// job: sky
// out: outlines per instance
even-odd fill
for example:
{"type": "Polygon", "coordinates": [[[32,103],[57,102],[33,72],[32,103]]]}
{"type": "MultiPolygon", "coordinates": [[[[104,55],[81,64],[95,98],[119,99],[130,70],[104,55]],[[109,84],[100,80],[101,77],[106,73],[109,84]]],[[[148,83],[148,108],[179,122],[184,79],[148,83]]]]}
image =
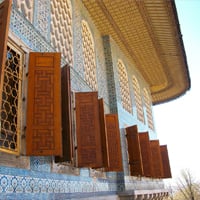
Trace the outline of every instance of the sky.
{"type": "Polygon", "coordinates": [[[176,180],[180,175],[180,171],[183,169],[189,169],[195,178],[200,181],[200,0],[175,0],[183,40],[187,59],[191,82],[191,88],[182,96],[175,100],[162,104],[154,106],[154,115],[156,131],[161,144],[167,144],[172,174],[173,178],[171,181],[176,180]]]}

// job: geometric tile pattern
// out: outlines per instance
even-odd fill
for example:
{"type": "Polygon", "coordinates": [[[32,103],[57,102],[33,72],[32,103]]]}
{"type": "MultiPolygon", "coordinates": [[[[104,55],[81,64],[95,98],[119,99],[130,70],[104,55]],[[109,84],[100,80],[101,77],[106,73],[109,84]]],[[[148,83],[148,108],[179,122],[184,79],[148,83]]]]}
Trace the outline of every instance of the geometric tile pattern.
{"type": "Polygon", "coordinates": [[[30,22],[25,19],[23,14],[16,9],[15,4],[13,4],[11,15],[10,26],[11,31],[17,35],[32,51],[45,52],[55,51],[51,46],[48,41],[46,41],[44,37],[32,26],[30,26],[30,22]]]}
{"type": "Polygon", "coordinates": [[[114,68],[112,54],[111,50],[111,46],[110,37],[106,35],[107,36],[103,36],[103,42],[105,58],[106,62],[105,61],[106,69],[107,80],[109,80],[109,84],[107,84],[108,90],[109,99],[109,103],[110,113],[116,113],[118,112],[117,105],[116,89],[114,73],[114,68]]]}
{"type": "MultiPolygon", "coordinates": [[[[103,180],[92,179],[87,177],[83,177],[69,176],[63,174],[53,175],[25,170],[12,169],[11,167],[9,171],[12,172],[8,174],[4,174],[5,167],[0,167],[0,193],[61,193],[84,192],[93,192],[106,191],[110,191],[109,183],[103,180]]],[[[9,169],[10,168],[6,168],[6,171],[9,169]]]]}
{"type": "MultiPolygon", "coordinates": [[[[0,167],[0,193],[29,193],[27,194],[36,193],[34,194],[43,193],[78,193],[83,192],[87,193],[98,192],[109,192],[113,191],[115,192],[124,191],[124,181],[119,181],[116,185],[116,179],[112,180],[113,179],[108,180],[102,179],[94,179],[87,177],[80,177],[61,174],[57,174],[51,175],[48,173],[35,172],[31,171],[18,169],[8,168],[0,167]],[[9,169],[9,174],[4,173],[9,169]]],[[[148,189],[155,189],[163,188],[163,183],[159,180],[155,181],[147,180],[142,184],[141,180],[132,180],[127,177],[126,184],[127,189],[142,189],[147,188],[146,185],[149,181],[148,189]]]]}
{"type": "Polygon", "coordinates": [[[31,170],[43,172],[50,172],[51,170],[52,157],[50,156],[31,156],[30,159],[30,166],[31,170]]]}
{"type": "Polygon", "coordinates": [[[34,26],[42,35],[43,36],[49,41],[50,39],[50,19],[49,15],[50,11],[50,1],[48,0],[34,0],[34,26]]]}
{"type": "Polygon", "coordinates": [[[34,0],[13,0],[13,2],[17,8],[25,17],[25,18],[31,22],[33,21],[33,8],[34,0]]]}

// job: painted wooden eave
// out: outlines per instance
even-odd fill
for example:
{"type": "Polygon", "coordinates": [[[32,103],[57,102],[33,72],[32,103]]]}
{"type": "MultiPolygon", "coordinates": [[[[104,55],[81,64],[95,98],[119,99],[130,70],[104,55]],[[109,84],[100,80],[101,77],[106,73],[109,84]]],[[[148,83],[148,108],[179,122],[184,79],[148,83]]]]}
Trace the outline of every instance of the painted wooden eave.
{"type": "Polygon", "coordinates": [[[176,9],[174,1],[158,0],[145,0],[141,1],[135,0],[81,0],[89,12],[91,16],[102,35],[110,35],[129,58],[132,59],[135,66],[140,72],[149,85],[152,96],[153,104],[158,104],[172,100],[184,94],[188,90],[190,89],[190,78],[185,51],[181,33],[176,9]]]}

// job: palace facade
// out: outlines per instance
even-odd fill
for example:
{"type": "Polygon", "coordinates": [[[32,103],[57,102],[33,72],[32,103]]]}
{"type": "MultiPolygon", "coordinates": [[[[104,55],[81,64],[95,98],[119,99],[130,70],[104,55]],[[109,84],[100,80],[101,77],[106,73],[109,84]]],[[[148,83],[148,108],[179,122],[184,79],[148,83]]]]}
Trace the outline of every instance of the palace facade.
{"type": "Polygon", "coordinates": [[[0,0],[0,114],[0,199],[135,199],[146,200],[167,199],[169,192],[164,183],[164,178],[171,178],[170,164],[166,145],[160,144],[153,115],[153,105],[165,103],[181,96],[190,88],[190,78],[175,2],[163,0],[112,0],[0,0]]]}

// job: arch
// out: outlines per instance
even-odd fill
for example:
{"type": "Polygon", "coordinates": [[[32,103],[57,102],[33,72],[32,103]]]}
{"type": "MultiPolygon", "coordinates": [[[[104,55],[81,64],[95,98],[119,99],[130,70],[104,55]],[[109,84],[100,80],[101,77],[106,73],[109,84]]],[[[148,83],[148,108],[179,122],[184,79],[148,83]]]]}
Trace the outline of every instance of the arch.
{"type": "Polygon", "coordinates": [[[144,123],[144,119],[143,104],[141,94],[140,86],[136,77],[133,74],[132,78],[132,82],[134,91],[134,95],[136,107],[137,113],[137,118],[144,123]]]}
{"type": "Polygon", "coordinates": [[[59,1],[55,0],[51,0],[51,43],[54,48],[55,46],[55,48],[57,52],[61,52],[62,55],[71,67],[73,64],[73,52],[72,23],[72,8],[70,0],[65,0],[59,1]]]}
{"type": "Polygon", "coordinates": [[[118,70],[119,78],[120,88],[122,104],[123,107],[127,112],[132,113],[132,108],[130,96],[130,93],[128,81],[128,77],[127,72],[125,66],[121,60],[118,60],[118,70]]]}
{"type": "Polygon", "coordinates": [[[144,97],[144,101],[146,109],[147,120],[148,122],[148,127],[153,130],[154,130],[154,126],[152,112],[152,107],[151,107],[152,105],[149,93],[146,88],[143,89],[144,97]]]}
{"type": "Polygon", "coordinates": [[[84,62],[85,80],[87,83],[93,90],[97,90],[97,85],[96,70],[95,53],[94,42],[93,37],[87,22],[84,20],[82,20],[82,30],[83,48],[84,62]]]}

